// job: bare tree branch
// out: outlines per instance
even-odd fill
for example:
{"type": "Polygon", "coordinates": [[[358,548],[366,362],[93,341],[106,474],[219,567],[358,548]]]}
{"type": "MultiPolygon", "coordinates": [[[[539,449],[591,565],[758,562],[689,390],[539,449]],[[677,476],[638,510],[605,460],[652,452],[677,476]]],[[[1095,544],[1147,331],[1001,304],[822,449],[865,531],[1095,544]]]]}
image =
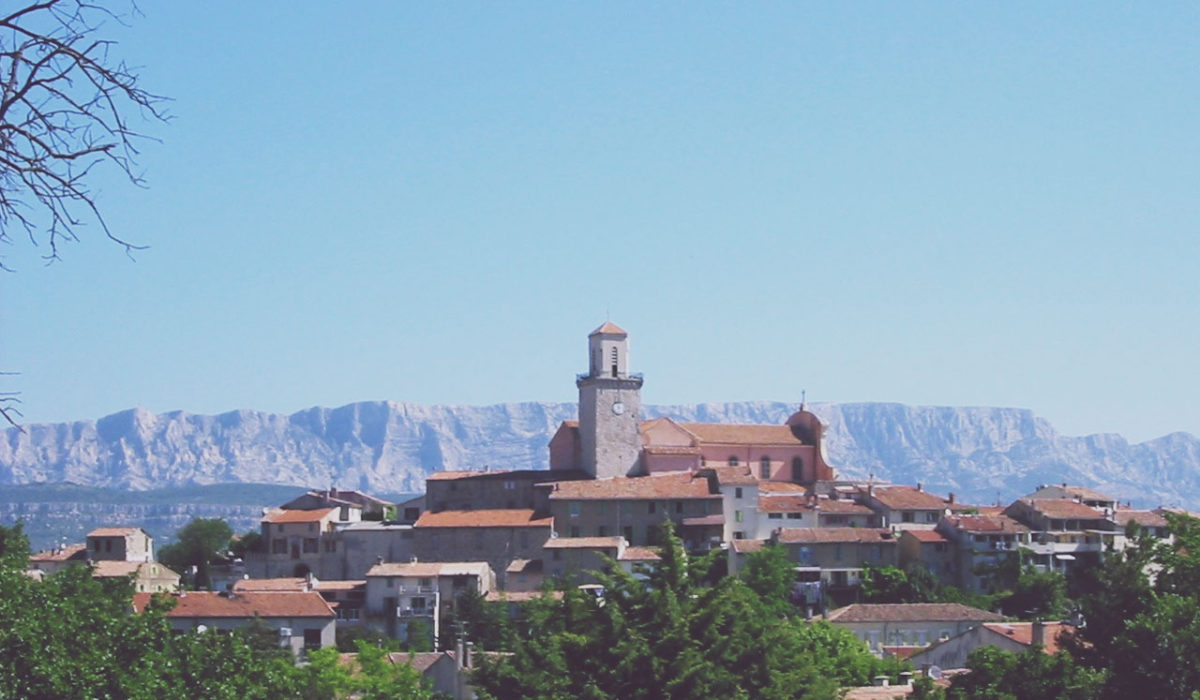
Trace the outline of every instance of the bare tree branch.
{"type": "MultiPolygon", "coordinates": [[[[78,229],[90,222],[98,224],[108,238],[130,252],[142,248],[112,231],[101,214],[88,181],[94,167],[106,162],[114,165],[137,187],[145,184],[135,170],[138,140],[150,138],[131,127],[130,117],[162,121],[170,119],[162,108],[167,99],[140,88],[136,71],[122,62],[109,60],[113,42],[97,36],[107,20],[122,22],[126,18],[88,0],[44,0],[28,4],[0,19],[0,243],[13,243],[12,230],[23,230],[33,244],[47,244],[46,260],[58,260],[62,242],[78,240],[78,229]]],[[[8,270],[0,255],[0,270],[8,270]]]]}

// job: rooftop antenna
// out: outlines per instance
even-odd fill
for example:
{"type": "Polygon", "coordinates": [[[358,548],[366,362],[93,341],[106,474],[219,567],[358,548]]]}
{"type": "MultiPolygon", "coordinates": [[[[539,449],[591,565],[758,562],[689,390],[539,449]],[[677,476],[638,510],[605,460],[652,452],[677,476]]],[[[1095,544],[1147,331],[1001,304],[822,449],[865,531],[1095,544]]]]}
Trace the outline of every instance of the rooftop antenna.
{"type": "Polygon", "coordinates": [[[806,404],[806,389],[802,389],[802,398],[800,408],[800,410],[805,410],[806,404]]]}

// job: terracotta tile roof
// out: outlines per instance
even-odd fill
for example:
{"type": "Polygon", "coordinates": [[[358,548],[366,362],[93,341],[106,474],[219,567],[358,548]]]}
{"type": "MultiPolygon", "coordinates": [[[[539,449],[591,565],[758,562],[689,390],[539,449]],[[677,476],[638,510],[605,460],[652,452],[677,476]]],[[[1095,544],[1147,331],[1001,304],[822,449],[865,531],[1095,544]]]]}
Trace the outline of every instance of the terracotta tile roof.
{"type": "Polygon", "coordinates": [[[873,515],[874,511],[864,505],[841,499],[821,499],[817,501],[819,508],[815,508],[810,504],[807,496],[799,495],[766,495],[759,498],[759,511],[767,513],[796,512],[821,513],[833,515],[873,515]]]}
{"type": "Polygon", "coordinates": [[[338,509],[334,508],[321,508],[312,510],[279,510],[271,512],[265,515],[262,520],[265,522],[274,524],[291,523],[310,523],[319,522],[328,515],[338,509]]]}
{"type": "Polygon", "coordinates": [[[781,494],[786,493],[791,494],[796,493],[803,494],[807,493],[807,488],[801,485],[792,482],[772,481],[765,481],[758,481],[758,486],[760,494],[781,494]]]}
{"type": "MultiPolygon", "coordinates": [[[[985,628],[1020,644],[1028,646],[1033,644],[1033,622],[1004,622],[1002,623],[983,623],[985,628]]],[[[1045,638],[1044,651],[1048,654],[1055,654],[1060,650],[1059,634],[1074,635],[1075,627],[1058,622],[1045,622],[1045,638]]]]}
{"type": "Polygon", "coordinates": [[[786,425],[761,425],[705,423],[678,423],[680,427],[695,435],[701,443],[712,445],[801,445],[806,444],[797,429],[786,425]]]}
{"type": "Polygon", "coordinates": [[[686,527],[721,526],[725,523],[724,515],[719,513],[702,516],[686,517],[681,520],[681,526],[686,527]]]}
{"type": "Polygon", "coordinates": [[[1114,513],[1113,520],[1123,527],[1127,525],[1130,521],[1135,521],[1144,527],[1166,527],[1168,524],[1166,518],[1161,514],[1153,511],[1145,510],[1117,509],[1114,513]]]}
{"type": "Polygon", "coordinates": [[[831,528],[781,528],[776,538],[779,543],[875,543],[896,542],[890,530],[886,529],[841,527],[831,528]]]}
{"type": "MultiPolygon", "coordinates": [[[[335,613],[321,596],[314,592],[296,592],[248,593],[229,596],[212,592],[189,592],[170,596],[177,602],[174,609],[167,613],[167,618],[252,618],[256,616],[267,618],[293,617],[332,618],[335,613]]],[[[134,611],[141,612],[151,599],[151,594],[139,593],[133,596],[134,611]]]]}
{"type": "Polygon", "coordinates": [[[956,529],[966,532],[996,534],[1012,534],[1029,532],[1029,528],[1004,515],[951,515],[942,519],[956,529]]]}
{"type": "Polygon", "coordinates": [[[506,573],[540,573],[543,569],[543,562],[539,559],[527,559],[519,558],[511,561],[506,569],[506,573]]]}
{"type": "Polygon", "coordinates": [[[670,472],[638,477],[616,477],[604,479],[564,482],[556,482],[549,495],[550,500],[582,500],[586,499],[605,500],[612,499],[635,500],[696,499],[721,499],[720,494],[710,494],[707,479],[697,477],[690,472],[670,472]]]}
{"type": "Polygon", "coordinates": [[[1039,499],[1029,499],[1020,501],[1035,511],[1049,518],[1060,519],[1105,519],[1106,517],[1102,511],[1075,501],[1071,499],[1054,499],[1043,498],[1039,499]]]}
{"type": "Polygon", "coordinates": [[[932,529],[906,529],[901,532],[901,537],[909,536],[923,543],[945,543],[949,541],[946,537],[932,529]]]}
{"type": "Polygon", "coordinates": [[[64,562],[74,560],[82,561],[86,559],[86,545],[80,544],[76,544],[53,550],[46,550],[30,556],[30,562],[64,562]]]}
{"type": "Polygon", "coordinates": [[[315,583],[315,590],[322,592],[351,591],[365,586],[365,580],[317,580],[315,583]]]}
{"type": "Polygon", "coordinates": [[[913,603],[911,604],[854,604],[831,611],[825,618],[831,622],[912,622],[935,621],[973,621],[986,622],[1003,620],[1003,615],[956,603],[913,603]]]}
{"type": "Polygon", "coordinates": [[[606,321],[604,324],[594,330],[588,337],[599,334],[612,334],[624,336],[627,336],[626,331],[610,321],[606,321]]]}
{"type": "Polygon", "coordinates": [[[475,527],[552,527],[553,520],[549,517],[536,517],[535,511],[528,509],[483,509],[467,511],[453,510],[423,513],[414,524],[413,528],[452,528],[475,527]]]}
{"type": "Polygon", "coordinates": [[[102,527],[93,530],[87,534],[87,537],[103,537],[126,536],[133,535],[139,533],[146,534],[139,528],[107,527],[102,527]]]}
{"type": "Polygon", "coordinates": [[[659,554],[654,548],[636,546],[632,546],[626,548],[619,558],[622,561],[657,561],[661,559],[659,554]]]}
{"type": "Polygon", "coordinates": [[[544,545],[544,549],[617,549],[622,546],[623,538],[618,536],[611,537],[560,537],[548,539],[544,545]]]}
{"type": "Polygon", "coordinates": [[[1042,487],[1022,498],[1027,499],[1072,499],[1079,498],[1083,500],[1102,501],[1111,502],[1117,500],[1110,496],[1089,488],[1080,486],[1058,485],[1049,485],[1042,487]]]}
{"type": "Polygon", "coordinates": [[[682,446],[672,446],[662,445],[658,446],[652,445],[645,445],[642,449],[644,453],[653,454],[682,455],[700,455],[702,450],[698,447],[682,446]]]}
{"type": "Polygon", "coordinates": [[[934,494],[908,486],[887,486],[885,487],[873,487],[872,491],[874,499],[888,508],[894,510],[944,510],[948,504],[946,500],[934,494]]]}
{"type": "Polygon", "coordinates": [[[455,480],[483,476],[491,474],[499,474],[506,473],[507,470],[500,470],[484,472],[480,471],[464,470],[456,471],[442,471],[430,473],[426,477],[426,481],[442,481],[455,480]]]}
{"type": "Polygon", "coordinates": [[[760,551],[766,543],[762,540],[751,540],[733,539],[730,544],[736,553],[750,553],[760,551]]]}
{"type": "Polygon", "coordinates": [[[486,577],[490,568],[487,562],[423,562],[385,563],[373,565],[366,574],[367,578],[388,576],[414,578],[431,578],[442,576],[474,575],[482,577],[486,577]]]}
{"type": "MultiPolygon", "coordinates": [[[[98,560],[93,563],[93,577],[100,578],[119,578],[138,574],[141,567],[151,565],[145,562],[141,562],[110,560],[98,560]]],[[[159,568],[159,577],[168,576],[180,576],[172,570],[160,564],[153,564],[159,568]]]]}
{"type": "Polygon", "coordinates": [[[726,466],[720,467],[707,467],[701,470],[701,473],[711,473],[720,485],[755,485],[759,484],[759,480],[750,473],[749,467],[745,466],[732,467],[726,466]]]}
{"type": "Polygon", "coordinates": [[[268,578],[266,579],[243,579],[235,582],[233,588],[234,593],[304,591],[308,589],[307,578],[268,578]]]}

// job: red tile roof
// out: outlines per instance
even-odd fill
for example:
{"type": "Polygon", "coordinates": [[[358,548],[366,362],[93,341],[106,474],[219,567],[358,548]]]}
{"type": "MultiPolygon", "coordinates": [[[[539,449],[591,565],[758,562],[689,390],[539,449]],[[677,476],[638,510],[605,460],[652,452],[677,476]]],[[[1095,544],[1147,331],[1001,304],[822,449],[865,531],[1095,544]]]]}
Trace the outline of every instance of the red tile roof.
{"type": "Polygon", "coordinates": [[[1114,520],[1123,527],[1127,525],[1130,521],[1135,521],[1144,527],[1166,527],[1168,524],[1166,518],[1161,514],[1153,511],[1145,510],[1117,509],[1114,513],[1114,520]]]}
{"type": "Polygon", "coordinates": [[[394,562],[373,565],[367,572],[367,577],[377,577],[388,576],[414,578],[431,578],[441,576],[453,576],[464,575],[487,576],[490,567],[487,562],[476,561],[466,562],[394,562]]]}
{"type": "Polygon", "coordinates": [[[86,535],[89,537],[104,537],[127,536],[145,532],[139,528],[107,527],[102,527],[93,530],[86,535]]]}
{"type": "Polygon", "coordinates": [[[760,551],[766,543],[762,540],[753,540],[733,539],[730,544],[736,553],[750,553],[760,551]]]}
{"type": "Polygon", "coordinates": [[[263,517],[264,522],[275,524],[288,523],[310,523],[319,522],[331,513],[338,509],[334,508],[323,508],[311,510],[281,510],[270,512],[263,517]]]}
{"type": "MultiPolygon", "coordinates": [[[[256,616],[266,618],[293,617],[331,618],[335,615],[328,603],[316,592],[294,592],[248,593],[229,596],[212,592],[190,592],[170,596],[178,604],[166,614],[168,618],[252,618],[256,616]]],[[[139,593],[133,596],[134,609],[138,612],[144,610],[151,598],[151,594],[139,593]]]]}
{"type": "Polygon", "coordinates": [[[707,467],[701,470],[701,473],[711,473],[720,485],[756,485],[760,481],[752,475],[748,467],[744,466],[733,467],[725,466],[719,467],[707,467]]]}
{"type": "Polygon", "coordinates": [[[759,511],[768,513],[791,512],[800,512],[821,513],[833,515],[873,515],[874,512],[869,507],[846,500],[838,499],[818,499],[819,508],[815,508],[810,504],[807,496],[799,495],[767,495],[759,497],[759,511]]]}
{"type": "Polygon", "coordinates": [[[1069,499],[1046,499],[1029,499],[1020,501],[1046,517],[1056,519],[1105,519],[1105,514],[1097,509],[1069,499]]]}
{"type": "Polygon", "coordinates": [[[949,541],[943,535],[931,529],[906,529],[901,531],[900,537],[909,536],[923,543],[944,543],[949,541]]]}
{"type": "MultiPolygon", "coordinates": [[[[984,623],[984,628],[1006,637],[1020,644],[1028,646],[1033,644],[1033,622],[1005,622],[1001,623],[984,623]]],[[[1074,635],[1075,628],[1069,625],[1065,625],[1060,622],[1045,622],[1045,638],[1044,651],[1048,654],[1053,654],[1060,650],[1059,637],[1060,633],[1067,635],[1074,635]]]]}
{"type": "Polygon", "coordinates": [[[698,477],[689,472],[671,472],[637,477],[616,477],[604,479],[564,482],[555,482],[549,495],[550,500],[607,500],[611,499],[630,500],[699,499],[721,499],[720,494],[710,494],[708,480],[698,477]]]}
{"type": "Polygon", "coordinates": [[[554,519],[547,517],[535,517],[535,511],[528,509],[483,509],[470,511],[452,510],[422,513],[414,525],[414,528],[453,528],[476,527],[551,527],[554,519]]]}
{"type": "Polygon", "coordinates": [[[661,559],[660,555],[655,549],[647,547],[631,546],[625,549],[619,560],[624,561],[656,561],[661,559]]]}
{"type": "Polygon", "coordinates": [[[1032,499],[1076,499],[1098,501],[1112,502],[1116,500],[1110,496],[1089,488],[1080,486],[1056,485],[1048,485],[1038,489],[1023,498],[1032,499]]]}
{"type": "Polygon", "coordinates": [[[678,425],[696,436],[700,442],[710,445],[787,445],[792,446],[805,444],[799,430],[787,425],[765,425],[702,423],[679,423],[678,425]]]}
{"type": "Polygon", "coordinates": [[[894,510],[944,510],[948,505],[948,501],[934,494],[908,486],[877,486],[872,489],[874,499],[888,508],[894,510]]]}
{"type": "Polygon", "coordinates": [[[560,537],[548,539],[544,545],[544,549],[617,549],[622,546],[623,537],[612,536],[614,537],[560,537]]]}
{"type": "Polygon", "coordinates": [[[455,480],[495,474],[500,474],[507,473],[508,470],[480,471],[463,470],[456,471],[443,471],[430,473],[426,476],[427,481],[434,481],[455,480]]]}
{"type": "Polygon", "coordinates": [[[1029,528],[1004,515],[952,515],[944,518],[947,523],[953,527],[962,531],[995,534],[1011,534],[1028,532],[1029,528]]]}
{"type": "Polygon", "coordinates": [[[872,543],[895,542],[890,530],[886,529],[842,527],[832,528],[781,528],[776,538],[779,543],[872,543]]]}
{"type": "Polygon", "coordinates": [[[913,603],[911,604],[854,604],[831,611],[825,618],[831,622],[912,622],[935,621],[977,621],[982,622],[1003,620],[1003,615],[956,603],[913,603]]]}
{"type": "Polygon", "coordinates": [[[758,482],[760,495],[764,494],[791,493],[798,493],[802,494],[807,493],[807,488],[801,485],[792,482],[772,481],[763,480],[758,482]]]}
{"type": "Polygon", "coordinates": [[[485,599],[490,602],[526,602],[531,600],[538,599],[548,596],[553,599],[558,600],[563,597],[563,591],[556,590],[547,592],[539,591],[509,591],[493,589],[485,595],[485,599]]]}
{"type": "Polygon", "coordinates": [[[266,579],[243,579],[235,582],[233,587],[234,593],[304,591],[308,589],[308,581],[304,578],[268,578],[266,579]]]}
{"type": "Polygon", "coordinates": [[[46,550],[30,556],[30,562],[63,562],[73,560],[79,560],[81,561],[86,559],[86,545],[80,544],[75,544],[52,550],[46,550]]]}
{"type": "MultiPolygon", "coordinates": [[[[139,574],[140,568],[152,565],[146,562],[123,561],[117,560],[98,560],[93,563],[93,576],[97,578],[119,578],[139,574]]],[[[179,577],[177,573],[165,566],[155,563],[159,570],[158,577],[179,577]]]]}
{"type": "Polygon", "coordinates": [[[725,522],[724,515],[719,513],[702,516],[688,517],[683,518],[681,522],[681,526],[688,527],[717,526],[722,526],[725,522]]]}
{"type": "Polygon", "coordinates": [[[588,337],[599,334],[612,334],[616,335],[627,336],[626,331],[610,321],[606,321],[604,324],[594,330],[588,337]]]}

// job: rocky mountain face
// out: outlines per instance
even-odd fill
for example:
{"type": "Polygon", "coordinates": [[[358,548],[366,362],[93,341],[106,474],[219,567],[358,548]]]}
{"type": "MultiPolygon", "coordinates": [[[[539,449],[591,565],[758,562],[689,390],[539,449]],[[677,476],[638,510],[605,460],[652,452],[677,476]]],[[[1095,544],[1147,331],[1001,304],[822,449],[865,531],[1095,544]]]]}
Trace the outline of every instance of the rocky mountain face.
{"type": "MultiPolygon", "coordinates": [[[[575,404],[525,403],[484,406],[426,406],[393,402],[361,402],[333,409],[313,408],[287,416],[244,410],[209,417],[179,412],[157,415],[142,409],[127,410],[95,421],[25,426],[25,433],[9,428],[0,444],[0,485],[63,482],[132,490],[237,482],[351,488],[374,492],[421,491],[428,472],[450,469],[526,469],[547,467],[547,442],[561,421],[576,417],[575,404]]],[[[921,484],[939,493],[954,492],[961,500],[982,503],[1007,502],[1045,482],[1087,485],[1145,507],[1169,503],[1200,510],[1200,439],[1181,432],[1133,445],[1114,433],[1075,437],[1057,434],[1049,423],[1022,409],[926,407],[874,403],[810,405],[826,425],[826,455],[842,477],[921,484]]],[[[736,403],[646,407],[644,417],[669,416],[682,421],[780,424],[797,406],[773,401],[736,403]]]]}

